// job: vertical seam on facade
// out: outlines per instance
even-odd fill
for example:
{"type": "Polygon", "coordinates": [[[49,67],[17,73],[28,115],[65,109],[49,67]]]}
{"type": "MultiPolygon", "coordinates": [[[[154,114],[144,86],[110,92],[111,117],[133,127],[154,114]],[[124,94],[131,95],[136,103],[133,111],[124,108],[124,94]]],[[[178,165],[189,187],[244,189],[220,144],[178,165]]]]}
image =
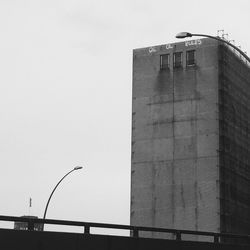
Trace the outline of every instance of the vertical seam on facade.
{"type": "Polygon", "coordinates": [[[173,71],[173,76],[172,85],[173,91],[172,89],[173,95],[172,93],[173,103],[172,113],[173,117],[172,121],[173,133],[173,153],[172,170],[172,195],[171,199],[172,207],[172,227],[175,228],[175,177],[174,179],[175,175],[175,78],[174,69],[173,71]]]}

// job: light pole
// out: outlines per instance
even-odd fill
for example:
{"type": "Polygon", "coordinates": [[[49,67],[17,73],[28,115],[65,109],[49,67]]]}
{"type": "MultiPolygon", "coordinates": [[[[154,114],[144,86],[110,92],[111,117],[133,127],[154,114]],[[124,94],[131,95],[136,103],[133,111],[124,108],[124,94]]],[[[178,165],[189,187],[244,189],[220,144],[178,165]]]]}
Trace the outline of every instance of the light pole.
{"type": "Polygon", "coordinates": [[[225,40],[218,37],[204,34],[194,34],[187,32],[181,32],[176,35],[176,38],[181,38],[179,39],[190,37],[197,36],[210,38],[216,40],[217,40],[230,46],[240,53],[250,64],[250,58],[242,51],[237,47],[231,43],[225,40]]]}
{"type": "Polygon", "coordinates": [[[65,178],[71,173],[76,170],[79,170],[83,168],[80,166],[78,166],[74,168],[61,178],[54,188],[50,195],[48,200],[46,206],[43,217],[44,220],[46,217],[46,215],[48,207],[49,204],[53,194],[58,186],[63,180],[65,178]]]}

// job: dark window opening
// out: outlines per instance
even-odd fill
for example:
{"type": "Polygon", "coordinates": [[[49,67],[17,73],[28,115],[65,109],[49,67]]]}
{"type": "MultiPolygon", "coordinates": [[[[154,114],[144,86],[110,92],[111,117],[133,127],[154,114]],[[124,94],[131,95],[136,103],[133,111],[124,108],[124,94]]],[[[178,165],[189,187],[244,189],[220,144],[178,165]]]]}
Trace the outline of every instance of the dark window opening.
{"type": "Polygon", "coordinates": [[[187,66],[191,66],[195,65],[196,61],[195,63],[195,50],[189,50],[191,51],[187,51],[186,54],[186,64],[187,66]]]}
{"type": "Polygon", "coordinates": [[[174,68],[182,67],[182,52],[177,52],[175,53],[174,54],[174,68]]]}
{"type": "Polygon", "coordinates": [[[160,70],[169,69],[170,59],[170,55],[168,54],[163,54],[165,55],[161,55],[160,58],[160,69],[162,69],[160,70]]]}

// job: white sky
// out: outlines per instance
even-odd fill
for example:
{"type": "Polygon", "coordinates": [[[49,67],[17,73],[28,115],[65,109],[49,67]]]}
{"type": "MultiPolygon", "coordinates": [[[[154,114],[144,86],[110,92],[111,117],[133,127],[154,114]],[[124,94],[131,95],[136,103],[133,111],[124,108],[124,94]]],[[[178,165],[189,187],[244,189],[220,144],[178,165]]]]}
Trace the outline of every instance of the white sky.
{"type": "Polygon", "coordinates": [[[178,41],[174,37],[177,32],[184,31],[216,35],[218,29],[224,29],[237,44],[242,46],[242,50],[250,52],[250,35],[248,31],[250,23],[250,1],[246,0],[231,1],[225,0],[217,1],[213,0],[207,1],[195,0],[191,1],[147,0],[26,0],[0,0],[0,157],[0,214],[18,216],[30,214],[42,217],[47,199],[58,180],[68,171],[78,164],[84,166],[84,170],[72,174],[61,184],[52,198],[46,218],[125,224],[129,224],[130,194],[130,161],[132,82],[132,49],[178,41]],[[32,207],[29,211],[29,196],[33,199],[32,207]]]}

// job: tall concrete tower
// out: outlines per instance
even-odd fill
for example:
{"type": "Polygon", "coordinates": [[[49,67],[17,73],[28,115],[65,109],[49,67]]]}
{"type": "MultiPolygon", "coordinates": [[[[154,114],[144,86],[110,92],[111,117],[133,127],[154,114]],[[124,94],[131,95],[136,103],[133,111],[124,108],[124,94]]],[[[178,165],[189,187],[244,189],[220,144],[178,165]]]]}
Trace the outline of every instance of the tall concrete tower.
{"type": "Polygon", "coordinates": [[[145,226],[217,232],[250,233],[250,68],[237,54],[225,45],[210,39],[200,39],[177,43],[169,44],[133,50],[133,86],[132,143],[131,198],[131,225],[140,225],[145,226]]]}

